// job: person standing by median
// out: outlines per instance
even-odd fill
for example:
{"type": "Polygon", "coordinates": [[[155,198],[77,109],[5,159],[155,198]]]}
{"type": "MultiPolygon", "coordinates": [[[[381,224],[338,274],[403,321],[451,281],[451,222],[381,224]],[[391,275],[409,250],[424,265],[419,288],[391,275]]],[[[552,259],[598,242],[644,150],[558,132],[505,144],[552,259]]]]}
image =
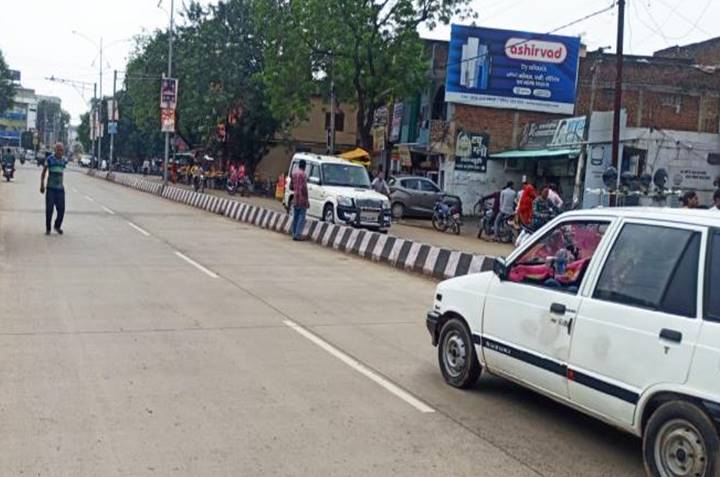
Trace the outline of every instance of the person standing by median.
{"type": "Polygon", "coordinates": [[[303,241],[302,233],[304,229],[306,212],[309,205],[307,183],[307,177],[305,173],[306,165],[306,160],[300,160],[298,164],[298,168],[292,173],[291,177],[290,188],[293,192],[293,211],[292,234],[292,239],[296,241],[303,241]]]}
{"type": "Polygon", "coordinates": [[[55,150],[54,154],[48,157],[41,174],[41,183],[40,190],[41,194],[45,194],[46,212],[46,235],[50,235],[53,212],[53,208],[57,210],[57,215],[54,226],[55,231],[59,234],[63,234],[62,226],[65,210],[65,194],[63,182],[64,172],[67,162],[64,156],[64,148],[63,144],[58,142],[55,146],[55,150]]]}

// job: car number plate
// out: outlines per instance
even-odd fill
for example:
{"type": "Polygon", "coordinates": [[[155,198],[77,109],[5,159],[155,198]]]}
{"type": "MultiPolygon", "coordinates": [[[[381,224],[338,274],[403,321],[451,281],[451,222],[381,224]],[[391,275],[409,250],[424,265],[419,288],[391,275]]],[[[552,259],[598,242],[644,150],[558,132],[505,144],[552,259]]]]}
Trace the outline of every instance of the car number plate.
{"type": "Polygon", "coordinates": [[[373,211],[361,211],[361,220],[365,222],[377,222],[378,220],[378,213],[377,213],[373,211]]]}

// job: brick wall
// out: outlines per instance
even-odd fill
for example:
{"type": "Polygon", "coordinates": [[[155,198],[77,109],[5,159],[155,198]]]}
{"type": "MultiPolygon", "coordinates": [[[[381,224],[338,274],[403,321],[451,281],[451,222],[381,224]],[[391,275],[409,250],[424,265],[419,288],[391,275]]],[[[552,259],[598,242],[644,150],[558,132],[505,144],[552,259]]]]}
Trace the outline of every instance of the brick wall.
{"type": "Polygon", "coordinates": [[[655,52],[653,56],[667,58],[678,58],[690,60],[696,64],[709,65],[720,65],[720,37],[689,45],[681,46],[675,46],[655,52]]]}

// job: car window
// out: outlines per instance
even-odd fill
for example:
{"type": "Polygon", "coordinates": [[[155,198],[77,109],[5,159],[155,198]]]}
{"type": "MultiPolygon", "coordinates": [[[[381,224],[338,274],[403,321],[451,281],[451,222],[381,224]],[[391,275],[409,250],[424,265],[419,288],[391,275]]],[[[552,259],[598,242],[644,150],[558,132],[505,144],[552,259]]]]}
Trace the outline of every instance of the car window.
{"type": "Polygon", "coordinates": [[[720,322],[720,231],[713,231],[710,238],[709,254],[707,260],[706,268],[705,299],[705,318],[713,321],[720,322]]]}
{"type": "Polygon", "coordinates": [[[637,224],[629,224],[624,226],[607,259],[594,292],[594,298],[693,318],[696,314],[698,262],[700,243],[700,234],[694,231],[661,226],[637,224]]]}
{"type": "Polygon", "coordinates": [[[573,293],[578,291],[588,266],[608,227],[609,222],[593,221],[574,221],[560,224],[545,234],[532,245],[517,259],[511,265],[508,276],[509,281],[526,283],[543,286],[573,293]]]}
{"type": "Polygon", "coordinates": [[[320,169],[317,164],[313,163],[308,163],[308,177],[311,179],[319,182],[320,178],[320,169]]]}
{"type": "Polygon", "coordinates": [[[417,179],[403,179],[402,182],[402,187],[413,190],[420,190],[420,186],[419,182],[421,182],[417,179]]]}
{"type": "Polygon", "coordinates": [[[337,163],[326,163],[322,165],[323,183],[332,186],[339,186],[359,188],[369,189],[371,185],[368,173],[364,167],[351,164],[337,163]]]}
{"type": "Polygon", "coordinates": [[[427,192],[431,192],[436,193],[440,191],[438,187],[430,181],[426,180],[421,180],[419,181],[421,190],[427,192]]]}

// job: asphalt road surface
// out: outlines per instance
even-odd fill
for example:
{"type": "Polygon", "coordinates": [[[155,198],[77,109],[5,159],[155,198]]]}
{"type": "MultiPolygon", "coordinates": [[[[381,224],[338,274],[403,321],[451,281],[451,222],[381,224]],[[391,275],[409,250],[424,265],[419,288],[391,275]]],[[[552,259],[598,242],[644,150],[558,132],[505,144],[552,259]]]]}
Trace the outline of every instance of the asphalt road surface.
{"type": "Polygon", "coordinates": [[[424,313],[431,303],[434,283],[429,280],[255,228],[74,172],[66,173],[67,207],[64,236],[44,236],[43,199],[39,192],[39,169],[20,166],[14,183],[0,183],[0,476],[55,476],[332,476],[643,476],[639,441],[549,400],[497,378],[484,377],[475,389],[463,392],[446,386],[442,380],[424,323],[424,313]]]}

